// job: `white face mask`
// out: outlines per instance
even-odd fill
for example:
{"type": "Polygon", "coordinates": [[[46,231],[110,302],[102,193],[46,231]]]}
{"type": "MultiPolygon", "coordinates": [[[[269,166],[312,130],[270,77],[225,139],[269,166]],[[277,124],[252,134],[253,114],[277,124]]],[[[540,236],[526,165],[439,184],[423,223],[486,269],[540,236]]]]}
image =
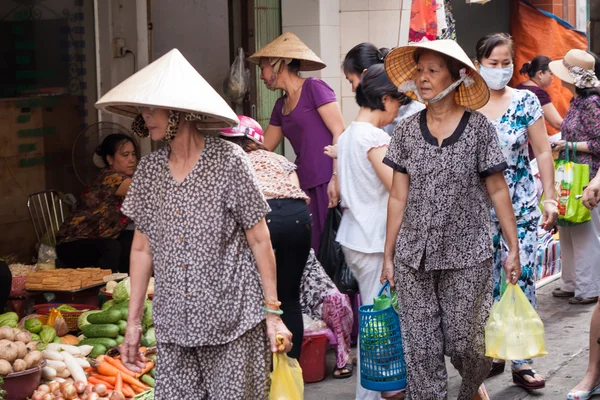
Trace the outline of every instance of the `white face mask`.
{"type": "Polygon", "coordinates": [[[514,65],[504,68],[491,68],[480,66],[480,74],[486,82],[489,88],[493,90],[500,90],[506,87],[506,86],[511,79],[513,75],[514,69],[514,65]]]}

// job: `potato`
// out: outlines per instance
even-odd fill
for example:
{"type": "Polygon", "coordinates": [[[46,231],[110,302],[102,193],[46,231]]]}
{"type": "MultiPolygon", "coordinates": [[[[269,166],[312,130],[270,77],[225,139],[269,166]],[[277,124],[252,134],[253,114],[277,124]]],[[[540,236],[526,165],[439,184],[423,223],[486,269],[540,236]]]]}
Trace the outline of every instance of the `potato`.
{"type": "Polygon", "coordinates": [[[18,352],[17,347],[14,343],[11,342],[11,343],[4,346],[5,347],[0,347],[0,359],[5,360],[11,363],[16,359],[17,359],[18,352]]]}
{"type": "Polygon", "coordinates": [[[32,336],[30,332],[24,331],[23,332],[19,332],[15,337],[15,340],[18,341],[22,342],[25,344],[26,344],[32,341],[32,336]]]}
{"type": "Polygon", "coordinates": [[[0,376],[5,376],[11,373],[12,371],[12,367],[10,363],[8,361],[4,360],[0,360],[0,376]]]}
{"type": "Polygon", "coordinates": [[[11,341],[11,342],[14,341],[14,336],[13,329],[7,326],[2,326],[4,327],[0,327],[0,339],[5,339],[11,341]]]}
{"type": "Polygon", "coordinates": [[[27,364],[27,369],[36,367],[40,365],[42,361],[42,353],[38,351],[32,351],[26,355],[24,359],[27,364]]]}
{"type": "Polygon", "coordinates": [[[38,349],[38,342],[30,342],[26,344],[26,347],[28,352],[37,351],[38,349]]]}
{"type": "MultiPolygon", "coordinates": [[[[17,335],[22,332],[21,329],[17,328],[12,328],[13,333],[16,338],[16,335],[17,335]]],[[[16,340],[18,339],[14,339],[16,340]]]]}
{"type": "Polygon", "coordinates": [[[25,361],[22,359],[18,359],[14,361],[12,366],[14,371],[17,372],[23,371],[27,369],[27,365],[25,361]]]}
{"type": "Polygon", "coordinates": [[[17,359],[23,359],[28,352],[27,348],[25,343],[19,341],[14,343],[17,349],[17,359]]]}
{"type": "Polygon", "coordinates": [[[0,340],[0,348],[4,347],[11,344],[12,343],[14,342],[5,339],[1,339],[3,340],[0,340]]]}

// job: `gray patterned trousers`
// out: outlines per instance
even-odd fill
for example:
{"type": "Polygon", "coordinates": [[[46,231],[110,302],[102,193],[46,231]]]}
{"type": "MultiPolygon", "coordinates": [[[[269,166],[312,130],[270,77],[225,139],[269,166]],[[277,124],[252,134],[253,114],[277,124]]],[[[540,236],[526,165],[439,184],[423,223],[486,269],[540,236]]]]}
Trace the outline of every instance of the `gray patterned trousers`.
{"type": "Polygon", "coordinates": [[[402,336],[407,368],[407,398],[415,400],[435,400],[447,398],[447,374],[444,355],[449,356],[453,365],[463,378],[458,400],[470,400],[489,373],[492,361],[485,356],[485,344],[484,329],[493,301],[492,259],[472,268],[424,272],[423,263],[419,270],[397,264],[395,276],[400,308],[402,336]]]}
{"type": "Polygon", "coordinates": [[[222,345],[195,347],[184,347],[169,343],[158,343],[158,357],[155,396],[156,400],[190,399],[199,400],[258,400],[267,399],[270,382],[269,375],[272,357],[266,335],[266,326],[264,321],[234,341],[222,345]]]}

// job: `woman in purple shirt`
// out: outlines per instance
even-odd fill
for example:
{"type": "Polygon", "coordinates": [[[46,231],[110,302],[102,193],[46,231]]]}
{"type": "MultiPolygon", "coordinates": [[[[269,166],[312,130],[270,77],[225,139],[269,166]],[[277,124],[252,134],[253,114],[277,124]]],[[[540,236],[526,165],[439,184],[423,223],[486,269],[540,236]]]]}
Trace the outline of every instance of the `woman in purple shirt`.
{"type": "Polygon", "coordinates": [[[320,240],[328,208],[335,207],[339,202],[339,188],[337,180],[336,162],[323,153],[324,147],[336,143],[338,138],[345,129],[341,112],[334,92],[324,81],[313,78],[300,78],[299,71],[313,71],[323,69],[325,65],[303,42],[291,33],[285,33],[250,57],[249,61],[259,65],[261,69],[261,78],[267,87],[272,90],[282,89],[285,93],[275,104],[269,125],[265,131],[264,144],[269,150],[273,151],[285,136],[290,142],[296,155],[297,172],[301,187],[310,198],[309,206],[312,214],[313,225],[312,246],[318,255],[320,240]]]}

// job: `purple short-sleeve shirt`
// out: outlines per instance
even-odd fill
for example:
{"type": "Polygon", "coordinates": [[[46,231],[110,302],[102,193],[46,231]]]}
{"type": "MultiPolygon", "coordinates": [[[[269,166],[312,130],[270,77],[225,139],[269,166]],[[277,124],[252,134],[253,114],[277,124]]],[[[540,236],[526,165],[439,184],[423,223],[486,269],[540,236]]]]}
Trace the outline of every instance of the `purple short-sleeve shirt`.
{"type": "Polygon", "coordinates": [[[325,82],[314,78],[307,78],[304,82],[298,103],[289,115],[283,115],[284,96],[278,99],[274,107],[269,125],[281,127],[283,134],[290,142],[297,156],[296,160],[297,172],[302,189],[309,189],[329,182],[333,171],[333,164],[332,159],[325,155],[323,151],[324,147],[332,144],[332,135],[319,114],[317,109],[326,104],[336,101],[335,93],[325,82]]]}

